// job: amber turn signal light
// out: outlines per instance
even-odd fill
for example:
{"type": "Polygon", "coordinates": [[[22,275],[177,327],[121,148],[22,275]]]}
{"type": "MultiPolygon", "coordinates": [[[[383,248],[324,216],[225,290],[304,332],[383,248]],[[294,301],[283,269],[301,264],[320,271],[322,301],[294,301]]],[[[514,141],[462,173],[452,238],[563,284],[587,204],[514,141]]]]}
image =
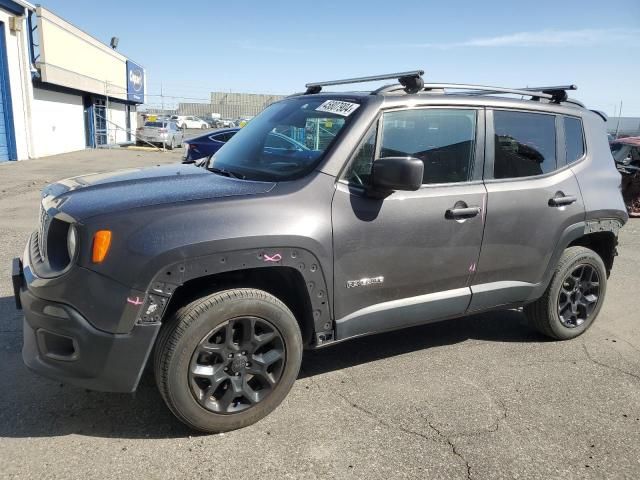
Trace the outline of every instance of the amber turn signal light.
{"type": "Polygon", "coordinates": [[[93,241],[93,245],[92,258],[93,263],[101,263],[105,259],[110,247],[112,232],[108,230],[100,230],[95,233],[93,241]]]}

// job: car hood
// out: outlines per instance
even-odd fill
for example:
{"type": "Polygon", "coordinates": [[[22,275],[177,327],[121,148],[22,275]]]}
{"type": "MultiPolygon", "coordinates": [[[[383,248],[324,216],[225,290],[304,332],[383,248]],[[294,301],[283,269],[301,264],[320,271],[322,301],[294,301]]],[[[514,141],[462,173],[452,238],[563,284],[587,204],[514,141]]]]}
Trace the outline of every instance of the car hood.
{"type": "Polygon", "coordinates": [[[85,175],[64,180],[49,185],[42,191],[43,205],[46,209],[54,209],[70,216],[77,221],[101,214],[148,206],[181,202],[268,193],[276,184],[272,182],[260,182],[235,179],[215,174],[195,166],[178,164],[85,175]]]}

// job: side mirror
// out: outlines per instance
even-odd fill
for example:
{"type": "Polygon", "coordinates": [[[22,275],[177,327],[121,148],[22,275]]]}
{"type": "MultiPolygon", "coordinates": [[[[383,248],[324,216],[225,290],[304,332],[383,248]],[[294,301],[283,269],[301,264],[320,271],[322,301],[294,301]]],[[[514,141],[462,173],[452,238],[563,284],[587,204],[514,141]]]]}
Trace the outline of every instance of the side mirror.
{"type": "Polygon", "coordinates": [[[387,157],[378,159],[373,162],[372,177],[372,185],[375,190],[388,191],[396,190],[415,191],[421,187],[423,178],[424,164],[421,160],[413,157],[387,157]]]}

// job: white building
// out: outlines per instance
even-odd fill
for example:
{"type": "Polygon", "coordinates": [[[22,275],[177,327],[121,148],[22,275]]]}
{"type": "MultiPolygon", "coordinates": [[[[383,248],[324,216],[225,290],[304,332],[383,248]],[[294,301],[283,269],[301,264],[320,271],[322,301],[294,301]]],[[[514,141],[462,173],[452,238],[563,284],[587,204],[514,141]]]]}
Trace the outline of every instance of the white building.
{"type": "Polygon", "coordinates": [[[48,10],[21,0],[0,0],[0,161],[26,159],[131,141],[131,129],[135,129],[137,105],[144,102],[145,72],[139,65],[48,10]]]}

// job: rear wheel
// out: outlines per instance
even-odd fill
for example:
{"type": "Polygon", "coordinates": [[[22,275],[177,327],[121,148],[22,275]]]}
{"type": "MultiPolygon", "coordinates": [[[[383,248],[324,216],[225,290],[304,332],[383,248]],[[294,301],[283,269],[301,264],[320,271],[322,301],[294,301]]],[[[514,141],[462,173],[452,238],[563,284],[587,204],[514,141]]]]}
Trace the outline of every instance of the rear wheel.
{"type": "Polygon", "coordinates": [[[302,339],[295,317],[281,301],[264,291],[252,289],[235,289],[215,293],[195,301],[177,311],[173,318],[163,327],[156,346],[155,359],[155,375],[160,392],[171,411],[182,421],[192,428],[207,432],[220,432],[240,428],[255,423],[275,409],[289,392],[298,374],[302,356],[302,339]]]}
{"type": "Polygon", "coordinates": [[[606,292],[607,274],[603,261],[594,251],[584,247],[570,247],[565,250],[559,262],[553,277],[547,289],[542,297],[524,308],[525,313],[532,324],[542,333],[555,339],[562,340],[574,338],[585,332],[595,320],[602,306],[606,292]]]}

